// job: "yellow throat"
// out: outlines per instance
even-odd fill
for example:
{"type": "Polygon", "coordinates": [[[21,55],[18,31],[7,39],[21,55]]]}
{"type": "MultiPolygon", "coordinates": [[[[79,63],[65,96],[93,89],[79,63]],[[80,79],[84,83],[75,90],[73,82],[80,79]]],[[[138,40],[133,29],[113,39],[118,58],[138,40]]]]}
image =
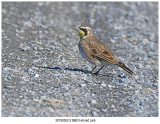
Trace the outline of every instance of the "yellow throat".
{"type": "Polygon", "coordinates": [[[79,30],[79,35],[82,39],[85,35],[85,32],[81,30],[79,30]]]}

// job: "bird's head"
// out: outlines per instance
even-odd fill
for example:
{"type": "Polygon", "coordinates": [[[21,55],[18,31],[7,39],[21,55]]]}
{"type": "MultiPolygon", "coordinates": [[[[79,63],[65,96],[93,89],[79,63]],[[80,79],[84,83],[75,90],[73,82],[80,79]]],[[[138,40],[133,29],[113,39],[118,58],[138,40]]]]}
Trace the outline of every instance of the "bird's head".
{"type": "Polygon", "coordinates": [[[90,27],[86,26],[79,26],[79,30],[78,28],[79,32],[80,39],[84,39],[89,36],[92,36],[93,34],[92,29],[90,27]]]}

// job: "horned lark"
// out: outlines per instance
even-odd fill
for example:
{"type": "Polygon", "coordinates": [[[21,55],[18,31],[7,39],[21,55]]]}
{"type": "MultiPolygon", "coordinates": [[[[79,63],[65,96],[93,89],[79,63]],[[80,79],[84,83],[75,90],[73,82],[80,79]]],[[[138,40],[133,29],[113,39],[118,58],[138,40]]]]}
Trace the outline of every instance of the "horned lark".
{"type": "Polygon", "coordinates": [[[116,56],[116,55],[111,52],[107,46],[95,37],[93,33],[91,28],[87,26],[80,26],[78,30],[79,30],[79,34],[80,38],[79,45],[78,43],[79,50],[84,59],[85,59],[89,62],[95,65],[96,66],[92,69],[91,73],[97,75],[101,69],[105,66],[115,64],[113,65],[117,65],[126,71],[131,74],[133,74],[133,73],[130,69],[126,67],[126,65],[119,60],[116,56]],[[94,70],[99,64],[101,67],[97,72],[93,73],[94,70]]]}

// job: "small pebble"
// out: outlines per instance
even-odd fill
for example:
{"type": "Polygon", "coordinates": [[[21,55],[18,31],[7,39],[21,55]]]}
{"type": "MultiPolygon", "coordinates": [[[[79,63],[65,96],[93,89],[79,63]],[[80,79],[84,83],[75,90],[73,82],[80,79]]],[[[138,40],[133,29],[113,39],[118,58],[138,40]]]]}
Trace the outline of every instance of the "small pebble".
{"type": "Polygon", "coordinates": [[[139,77],[138,75],[137,75],[135,75],[135,79],[137,79],[138,81],[139,77]]]}
{"type": "Polygon", "coordinates": [[[35,74],[35,78],[39,77],[39,74],[35,74]]]}
{"type": "Polygon", "coordinates": [[[119,82],[120,83],[124,82],[120,79],[119,82]]]}
{"type": "Polygon", "coordinates": [[[91,112],[93,116],[98,116],[97,112],[93,111],[91,112]]]}
{"type": "Polygon", "coordinates": [[[93,105],[95,105],[97,103],[96,100],[92,100],[91,103],[93,105]]]}
{"type": "Polygon", "coordinates": [[[101,84],[102,87],[106,87],[106,84],[104,83],[101,84]]]}
{"type": "Polygon", "coordinates": [[[113,86],[112,85],[108,85],[108,88],[112,88],[113,86]]]}
{"type": "Polygon", "coordinates": [[[110,107],[114,109],[116,107],[114,105],[110,105],[112,106],[110,107]]]}
{"type": "Polygon", "coordinates": [[[102,112],[107,112],[109,110],[107,109],[101,109],[102,112]]]}
{"type": "Polygon", "coordinates": [[[126,35],[122,34],[121,36],[122,38],[126,38],[126,35]]]}
{"type": "Polygon", "coordinates": [[[80,84],[81,87],[85,87],[87,85],[85,84],[80,84]]]}
{"type": "Polygon", "coordinates": [[[138,65],[140,69],[143,68],[143,64],[139,63],[138,65]]]}

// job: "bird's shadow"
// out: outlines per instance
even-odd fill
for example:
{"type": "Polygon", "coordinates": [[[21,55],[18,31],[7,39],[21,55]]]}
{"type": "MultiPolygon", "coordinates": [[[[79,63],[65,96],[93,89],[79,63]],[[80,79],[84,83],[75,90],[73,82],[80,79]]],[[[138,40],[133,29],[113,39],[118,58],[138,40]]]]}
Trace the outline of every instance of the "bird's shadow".
{"type": "MultiPolygon", "coordinates": [[[[91,74],[92,76],[96,76],[100,75],[98,76],[104,76],[111,77],[114,75],[112,74],[108,74],[106,75],[98,73],[97,75],[96,75],[91,72],[93,71],[83,70],[85,69],[71,68],[67,67],[63,68],[57,66],[53,67],[48,67],[38,66],[34,65],[35,67],[40,68],[48,69],[57,70],[65,70],[77,72],[75,71],[80,72],[87,74],[91,74]]],[[[118,74],[120,75],[115,75],[118,76],[120,78],[125,78],[127,77],[122,75],[118,74]]]]}
{"type": "Polygon", "coordinates": [[[86,74],[91,74],[91,71],[85,70],[84,69],[72,68],[67,67],[63,68],[57,66],[55,67],[46,67],[40,66],[36,66],[34,67],[41,68],[49,69],[58,70],[62,70],[75,71],[76,73],[76,71],[85,73],[86,74]]]}
{"type": "Polygon", "coordinates": [[[38,66],[34,65],[35,67],[40,68],[48,69],[57,70],[65,70],[77,72],[81,72],[85,74],[91,74],[93,76],[99,76],[97,75],[101,76],[105,76],[110,77],[110,74],[105,75],[103,74],[97,73],[99,74],[93,74],[92,71],[84,70],[85,69],[71,68],[67,67],[63,68],[57,66],[53,67],[48,67],[38,66]]]}

